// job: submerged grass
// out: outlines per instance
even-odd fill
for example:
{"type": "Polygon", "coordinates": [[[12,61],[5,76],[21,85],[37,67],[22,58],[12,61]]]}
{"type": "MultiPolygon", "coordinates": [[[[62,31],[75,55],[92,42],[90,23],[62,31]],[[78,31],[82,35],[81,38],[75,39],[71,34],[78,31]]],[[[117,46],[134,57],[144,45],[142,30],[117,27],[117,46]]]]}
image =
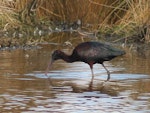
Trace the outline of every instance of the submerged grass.
{"type": "Polygon", "coordinates": [[[143,42],[149,43],[150,41],[150,1],[148,0],[111,0],[113,1],[107,0],[76,0],[72,1],[68,0],[0,0],[0,27],[1,31],[7,31],[7,30],[12,28],[19,29],[19,31],[23,31],[28,33],[26,34],[30,34],[37,25],[38,27],[41,23],[47,26],[48,25],[52,26],[53,24],[50,23],[54,22],[52,23],[63,22],[72,23],[78,20],[81,20],[82,24],[82,28],[84,28],[89,31],[99,31],[108,34],[121,36],[119,37],[124,38],[127,40],[137,40],[143,42]]]}

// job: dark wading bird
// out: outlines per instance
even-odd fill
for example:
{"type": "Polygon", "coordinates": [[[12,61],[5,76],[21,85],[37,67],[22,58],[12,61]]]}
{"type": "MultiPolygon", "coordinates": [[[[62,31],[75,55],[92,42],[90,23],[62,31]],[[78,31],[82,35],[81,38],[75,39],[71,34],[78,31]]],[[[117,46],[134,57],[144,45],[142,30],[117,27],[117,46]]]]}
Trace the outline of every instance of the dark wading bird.
{"type": "Polygon", "coordinates": [[[49,64],[48,65],[45,75],[47,76],[47,75],[49,68],[51,68],[53,62],[57,60],[61,59],[69,63],[75,62],[79,61],[87,63],[90,67],[92,74],[92,82],[94,78],[93,68],[93,65],[97,63],[101,64],[107,72],[108,75],[107,80],[107,82],[110,78],[110,73],[104,65],[103,62],[105,61],[109,61],[118,56],[124,55],[125,53],[125,51],[121,50],[118,49],[106,44],[99,42],[83,42],[76,46],[71,55],[68,55],[63,52],[59,50],[55,50],[52,54],[52,56],[49,64]]]}

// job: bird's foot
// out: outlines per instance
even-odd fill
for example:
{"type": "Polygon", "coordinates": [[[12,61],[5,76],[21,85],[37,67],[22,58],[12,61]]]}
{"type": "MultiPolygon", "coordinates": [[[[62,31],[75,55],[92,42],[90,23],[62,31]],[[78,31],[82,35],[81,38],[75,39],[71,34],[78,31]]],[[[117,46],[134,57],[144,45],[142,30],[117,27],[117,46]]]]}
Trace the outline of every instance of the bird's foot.
{"type": "Polygon", "coordinates": [[[106,81],[104,82],[108,82],[110,79],[110,73],[111,72],[107,71],[108,76],[106,81]]]}

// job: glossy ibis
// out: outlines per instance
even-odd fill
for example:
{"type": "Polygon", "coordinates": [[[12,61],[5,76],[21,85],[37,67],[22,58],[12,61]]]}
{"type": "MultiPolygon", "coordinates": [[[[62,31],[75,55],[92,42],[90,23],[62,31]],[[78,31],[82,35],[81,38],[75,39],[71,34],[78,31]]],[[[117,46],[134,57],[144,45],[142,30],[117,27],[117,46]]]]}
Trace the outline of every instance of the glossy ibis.
{"type": "Polygon", "coordinates": [[[106,44],[99,42],[83,42],[76,46],[71,55],[67,55],[67,54],[59,50],[55,50],[52,54],[51,60],[50,63],[49,63],[45,74],[47,75],[47,73],[49,69],[52,65],[53,62],[57,60],[61,59],[69,63],[70,63],[74,62],[79,61],[87,63],[90,67],[92,74],[92,81],[94,77],[93,69],[93,65],[97,63],[101,64],[107,72],[108,75],[107,80],[107,82],[110,78],[110,73],[104,65],[103,62],[105,61],[109,61],[114,58],[118,56],[124,55],[125,53],[125,51],[121,50],[118,49],[106,44]]]}

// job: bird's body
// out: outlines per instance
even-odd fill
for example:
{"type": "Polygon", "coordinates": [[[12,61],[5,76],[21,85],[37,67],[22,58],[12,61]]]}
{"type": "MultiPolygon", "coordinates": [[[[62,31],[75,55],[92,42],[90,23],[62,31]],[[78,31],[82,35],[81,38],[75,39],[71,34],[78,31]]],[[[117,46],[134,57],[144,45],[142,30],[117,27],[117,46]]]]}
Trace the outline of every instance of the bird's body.
{"type": "Polygon", "coordinates": [[[123,51],[106,44],[99,42],[84,42],[82,43],[81,43],[75,47],[71,55],[67,55],[63,52],[59,50],[54,51],[53,55],[52,53],[52,58],[50,63],[48,67],[52,65],[53,61],[60,59],[63,59],[64,61],[72,63],[73,62],[79,61],[84,62],[88,64],[89,64],[90,68],[91,68],[92,74],[93,75],[92,78],[94,78],[93,69],[93,65],[96,63],[102,64],[103,68],[104,67],[108,74],[108,76],[107,80],[111,79],[110,78],[110,74],[109,72],[104,65],[103,62],[106,61],[112,60],[114,58],[118,56],[124,55],[126,53],[123,51]]]}
{"type": "Polygon", "coordinates": [[[104,61],[108,61],[120,55],[124,54],[124,51],[121,51],[115,48],[105,44],[98,42],[86,42],[79,44],[73,51],[73,52],[71,56],[72,57],[78,61],[82,61],[89,64],[90,62],[90,64],[93,63],[93,64],[98,63],[102,64],[104,61]]]}

